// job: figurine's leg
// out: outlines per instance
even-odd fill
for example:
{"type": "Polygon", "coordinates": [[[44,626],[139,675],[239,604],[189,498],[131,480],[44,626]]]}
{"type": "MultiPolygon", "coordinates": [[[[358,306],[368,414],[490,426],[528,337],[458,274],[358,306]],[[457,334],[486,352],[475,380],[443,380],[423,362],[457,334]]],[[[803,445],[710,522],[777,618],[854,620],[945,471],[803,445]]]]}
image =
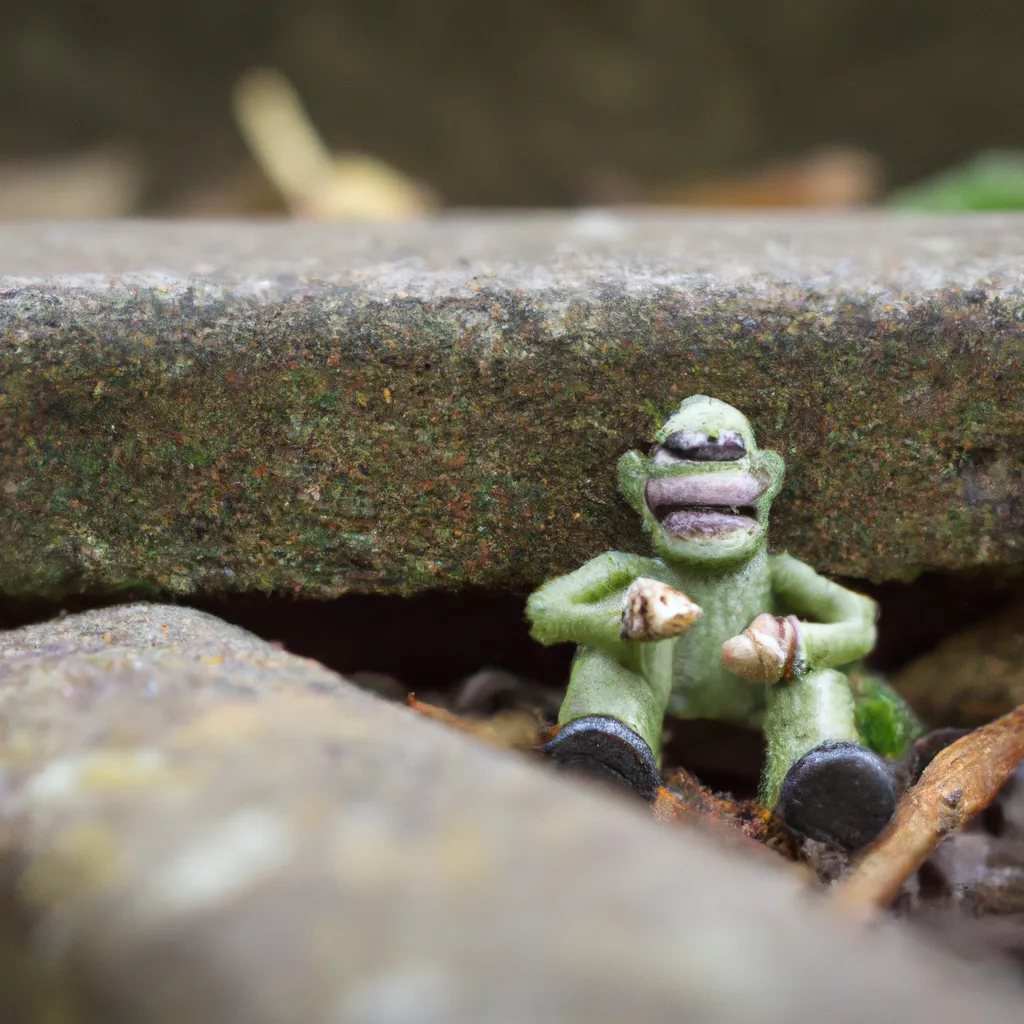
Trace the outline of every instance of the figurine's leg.
{"type": "Polygon", "coordinates": [[[760,800],[775,811],[795,832],[853,850],[873,840],[889,821],[895,808],[895,785],[890,768],[879,755],[861,745],[855,718],[855,703],[846,676],[828,668],[774,686],[769,690],[765,726],[767,757],[760,800]]]}
{"type": "Polygon", "coordinates": [[[652,799],[661,780],[658,766],[663,718],[671,686],[670,658],[652,660],[650,678],[627,668],[601,651],[581,645],[574,660],[568,690],[560,712],[558,735],[541,749],[565,766],[603,777],[608,781],[626,785],[648,799],[652,799]]]}

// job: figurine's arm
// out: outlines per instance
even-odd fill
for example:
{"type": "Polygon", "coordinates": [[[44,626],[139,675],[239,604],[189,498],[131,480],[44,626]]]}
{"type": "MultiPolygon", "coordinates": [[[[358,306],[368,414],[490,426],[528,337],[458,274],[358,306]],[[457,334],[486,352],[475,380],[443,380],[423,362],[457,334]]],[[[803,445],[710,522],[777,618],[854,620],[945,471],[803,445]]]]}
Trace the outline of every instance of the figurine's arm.
{"type": "Polygon", "coordinates": [[[650,558],[619,552],[609,552],[593,559],[574,572],[551,580],[529,597],[525,612],[532,625],[531,635],[543,644],[574,642],[617,653],[623,646],[621,634],[624,591],[636,578],[650,574],[654,564],[650,558]]]}
{"type": "Polygon", "coordinates": [[[842,666],[865,656],[875,644],[877,607],[873,600],[849,591],[819,575],[807,565],[787,555],[779,555],[770,560],[773,593],[794,615],[785,617],[763,614],[756,617],[743,633],[726,641],[722,648],[723,664],[732,672],[754,682],[769,684],[817,670],[842,666]]]}
{"type": "Polygon", "coordinates": [[[771,559],[772,584],[775,594],[801,619],[814,619],[798,622],[799,646],[805,672],[838,667],[860,659],[871,651],[876,641],[877,604],[869,598],[852,592],[820,575],[804,563],[788,555],[778,555],[771,559]]]}

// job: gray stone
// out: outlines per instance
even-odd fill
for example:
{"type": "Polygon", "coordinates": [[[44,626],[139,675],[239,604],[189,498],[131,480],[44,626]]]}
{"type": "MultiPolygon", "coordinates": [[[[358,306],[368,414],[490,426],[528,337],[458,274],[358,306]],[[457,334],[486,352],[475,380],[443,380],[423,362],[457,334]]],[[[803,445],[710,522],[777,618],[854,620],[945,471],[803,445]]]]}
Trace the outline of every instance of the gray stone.
{"type": "Polygon", "coordinates": [[[776,543],[830,572],[873,579],[909,579],[926,569],[1019,568],[1024,552],[1024,410],[1020,402],[1024,306],[1024,219],[1017,217],[624,217],[592,211],[572,216],[460,219],[385,228],[289,224],[124,224],[0,227],[0,494],[3,504],[0,591],[13,596],[147,588],[166,592],[288,590],[324,597],[352,590],[411,592],[474,585],[523,591],[607,547],[644,548],[637,524],[615,493],[614,462],[623,449],[647,441],[656,422],[690,392],[712,393],[749,413],[763,442],[784,452],[790,472],[774,524],[776,543]]]}
{"type": "Polygon", "coordinates": [[[801,875],[768,852],[653,823],[643,809],[562,779],[522,758],[492,750],[354,688],[324,669],[227,628],[218,653],[213,620],[184,610],[137,606],[55,623],[52,654],[45,627],[11,633],[0,669],[0,904],[0,1015],[5,1021],[81,1024],[336,1024],[340,1022],[700,1021],[707,1022],[830,1020],[1017,1021],[1022,990],[1001,970],[967,966],[928,948],[891,924],[863,933],[813,902],[801,875]]]}
{"type": "Polygon", "coordinates": [[[191,608],[169,605],[154,605],[142,602],[70,615],[62,614],[54,619],[12,630],[0,631],[0,666],[4,659],[49,654],[93,654],[115,648],[172,648],[186,644],[190,653],[201,650],[263,650],[272,647],[245,630],[233,626],[213,616],[191,608]]]}

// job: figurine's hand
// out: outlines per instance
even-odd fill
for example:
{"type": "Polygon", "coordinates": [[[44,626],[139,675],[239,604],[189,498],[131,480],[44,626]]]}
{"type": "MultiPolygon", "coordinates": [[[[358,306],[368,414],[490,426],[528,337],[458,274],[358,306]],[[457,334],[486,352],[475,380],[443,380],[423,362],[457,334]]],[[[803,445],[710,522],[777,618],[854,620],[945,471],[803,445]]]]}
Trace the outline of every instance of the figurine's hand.
{"type": "Polygon", "coordinates": [[[772,684],[793,677],[798,656],[799,638],[797,623],[794,617],[783,618],[765,614],[757,616],[741,634],[726,641],[722,646],[722,660],[725,667],[735,674],[752,682],[772,684]]]}
{"type": "Polygon", "coordinates": [[[659,640],[678,636],[686,632],[702,614],[702,609],[681,592],[659,581],[639,576],[628,588],[624,596],[621,623],[621,637],[626,640],[659,640]]]}

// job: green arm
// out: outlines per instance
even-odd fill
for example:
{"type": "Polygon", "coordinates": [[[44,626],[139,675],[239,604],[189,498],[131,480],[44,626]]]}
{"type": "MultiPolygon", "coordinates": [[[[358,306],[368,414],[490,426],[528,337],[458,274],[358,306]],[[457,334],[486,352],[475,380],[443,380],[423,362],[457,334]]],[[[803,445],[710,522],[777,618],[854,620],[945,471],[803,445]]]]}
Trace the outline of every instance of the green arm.
{"type": "Polygon", "coordinates": [[[525,612],[532,625],[531,635],[543,644],[572,642],[597,648],[611,655],[624,664],[630,659],[627,652],[631,646],[620,638],[623,592],[638,577],[656,574],[658,564],[646,557],[618,552],[608,552],[593,559],[574,572],[550,581],[529,597],[525,612]]]}
{"type": "Polygon", "coordinates": [[[770,559],[774,594],[797,616],[816,620],[812,622],[800,622],[799,631],[804,662],[803,672],[839,667],[858,660],[868,654],[875,644],[877,607],[873,600],[848,590],[819,575],[807,565],[787,555],[777,555],[770,559]]]}

